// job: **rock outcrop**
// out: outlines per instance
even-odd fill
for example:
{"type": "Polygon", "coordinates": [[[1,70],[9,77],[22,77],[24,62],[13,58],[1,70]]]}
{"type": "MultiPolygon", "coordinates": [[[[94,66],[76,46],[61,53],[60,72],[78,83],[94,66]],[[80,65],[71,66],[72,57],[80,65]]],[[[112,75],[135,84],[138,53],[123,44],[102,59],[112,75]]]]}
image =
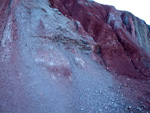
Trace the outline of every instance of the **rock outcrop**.
{"type": "Polygon", "coordinates": [[[95,40],[99,49],[99,52],[97,56],[102,58],[105,66],[111,71],[120,75],[125,75],[136,78],[144,78],[150,76],[150,59],[149,55],[150,39],[149,32],[150,34],[149,26],[142,20],[141,20],[130,13],[116,10],[113,6],[102,5],[92,1],[82,0],[64,0],[58,1],[60,0],[54,0],[52,3],[52,7],[58,8],[60,12],[61,12],[68,17],[79,21],[83,27],[86,32],[95,40]]]}
{"type": "Polygon", "coordinates": [[[113,6],[102,5],[92,1],[93,0],[0,0],[0,113],[102,113],[141,112],[145,113],[150,111],[150,84],[149,75],[150,67],[149,46],[150,28],[144,22],[128,12],[117,11],[113,6]]]}

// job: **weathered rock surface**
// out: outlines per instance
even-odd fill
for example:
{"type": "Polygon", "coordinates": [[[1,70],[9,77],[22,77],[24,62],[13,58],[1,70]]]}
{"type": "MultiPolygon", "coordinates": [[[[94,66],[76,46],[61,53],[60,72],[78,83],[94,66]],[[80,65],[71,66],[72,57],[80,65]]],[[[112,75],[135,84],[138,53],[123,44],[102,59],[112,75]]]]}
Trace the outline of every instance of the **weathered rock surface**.
{"type": "Polygon", "coordinates": [[[150,59],[149,55],[150,41],[150,35],[149,37],[150,31],[149,26],[142,20],[141,20],[130,13],[126,12],[118,11],[114,8],[115,7],[98,4],[92,1],[80,0],[64,0],[58,1],[60,0],[55,0],[52,2],[52,6],[59,9],[59,11],[66,15],[70,18],[72,18],[79,21],[83,27],[86,32],[91,36],[92,36],[97,43],[99,47],[99,57],[103,57],[102,58],[106,67],[113,72],[123,75],[127,75],[131,77],[138,78],[143,78],[149,76],[150,76],[150,59]]]}
{"type": "Polygon", "coordinates": [[[98,4],[94,2],[82,0],[32,0],[1,0],[0,3],[0,112],[3,113],[97,113],[144,112],[149,112],[150,108],[150,95],[149,64],[149,27],[141,20],[135,17],[131,13],[118,11],[111,6],[106,6],[98,4]]]}

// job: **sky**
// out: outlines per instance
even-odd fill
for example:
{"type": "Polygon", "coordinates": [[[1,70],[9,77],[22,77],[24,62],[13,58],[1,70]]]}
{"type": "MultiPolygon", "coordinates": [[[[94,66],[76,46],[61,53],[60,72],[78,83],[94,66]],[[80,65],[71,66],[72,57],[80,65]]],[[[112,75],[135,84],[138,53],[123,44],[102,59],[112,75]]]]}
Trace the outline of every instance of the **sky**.
{"type": "Polygon", "coordinates": [[[149,14],[150,10],[150,5],[149,7],[150,3],[150,0],[93,0],[99,3],[104,4],[112,5],[116,7],[116,9],[121,10],[123,10],[131,12],[131,13],[145,21],[146,23],[150,25],[150,12],[149,14]]]}

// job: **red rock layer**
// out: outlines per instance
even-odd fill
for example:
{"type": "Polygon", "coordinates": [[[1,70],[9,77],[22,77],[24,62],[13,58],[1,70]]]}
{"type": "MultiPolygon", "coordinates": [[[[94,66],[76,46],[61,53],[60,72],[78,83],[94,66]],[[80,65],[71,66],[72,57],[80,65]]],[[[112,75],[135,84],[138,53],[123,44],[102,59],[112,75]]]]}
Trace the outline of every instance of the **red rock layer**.
{"type": "Polygon", "coordinates": [[[116,10],[113,6],[102,5],[95,2],[83,0],[50,0],[52,7],[60,9],[58,10],[70,18],[77,20],[80,22],[86,32],[91,36],[92,36],[97,43],[97,47],[96,48],[98,47],[97,52],[95,52],[96,56],[101,57],[107,69],[111,71],[120,75],[126,75],[135,78],[144,78],[150,76],[150,58],[148,54],[149,53],[147,49],[149,48],[149,44],[150,42],[148,38],[149,36],[149,26],[148,26],[141,20],[129,13],[116,10]],[[148,41],[143,41],[141,40],[145,40],[143,38],[148,41]],[[141,34],[145,33],[145,36],[141,34]],[[144,26],[146,27],[142,27],[142,25],[144,26]]]}

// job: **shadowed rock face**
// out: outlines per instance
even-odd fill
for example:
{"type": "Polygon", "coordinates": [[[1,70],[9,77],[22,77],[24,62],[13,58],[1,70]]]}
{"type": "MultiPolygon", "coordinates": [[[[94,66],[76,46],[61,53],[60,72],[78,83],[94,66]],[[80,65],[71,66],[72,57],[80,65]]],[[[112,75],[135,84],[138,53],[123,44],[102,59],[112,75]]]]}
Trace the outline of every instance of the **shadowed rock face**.
{"type": "Polygon", "coordinates": [[[94,2],[82,0],[4,0],[0,0],[0,113],[101,113],[142,112],[146,112],[150,111],[150,95],[149,64],[149,28],[144,22],[127,12],[117,11],[114,7],[110,6],[101,5],[94,2]]]}
{"type": "Polygon", "coordinates": [[[124,12],[116,10],[114,7],[110,6],[102,5],[94,2],[83,0],[64,0],[58,1],[60,0],[54,0],[52,4],[52,6],[59,9],[59,11],[66,15],[70,18],[72,18],[79,21],[83,27],[86,32],[96,41],[98,46],[99,46],[100,52],[97,56],[102,58],[106,67],[113,72],[117,73],[118,74],[125,75],[136,78],[144,78],[150,75],[150,68],[149,47],[150,47],[149,26],[143,21],[128,12],[124,12]]]}

